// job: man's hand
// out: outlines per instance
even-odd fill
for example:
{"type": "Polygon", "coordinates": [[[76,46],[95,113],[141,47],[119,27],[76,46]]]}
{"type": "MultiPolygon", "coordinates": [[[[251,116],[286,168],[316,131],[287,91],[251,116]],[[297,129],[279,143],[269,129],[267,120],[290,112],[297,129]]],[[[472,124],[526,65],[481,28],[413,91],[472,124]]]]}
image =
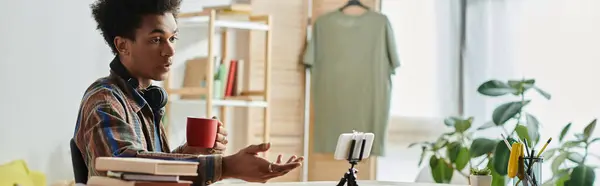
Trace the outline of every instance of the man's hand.
{"type": "Polygon", "coordinates": [[[257,155],[258,153],[267,151],[270,147],[270,143],[265,143],[258,145],[251,145],[233,155],[229,156],[223,158],[223,178],[235,178],[250,182],[259,182],[263,183],[273,178],[281,176],[300,166],[303,160],[303,156],[298,158],[295,156],[290,157],[286,163],[282,163],[282,155],[278,156],[276,163],[272,163],[257,155]]]}
{"type": "MultiPolygon", "coordinates": [[[[217,135],[217,137],[214,148],[213,149],[214,153],[216,153],[220,154],[226,150],[226,146],[228,143],[228,142],[227,138],[228,134],[222,122],[220,121],[219,120],[217,135]]],[[[214,115],[213,119],[217,119],[216,115],[215,117],[214,115]]]]}
{"type": "MultiPolygon", "coordinates": [[[[209,148],[193,147],[187,145],[187,142],[184,146],[182,153],[189,154],[200,154],[204,155],[217,154],[221,154],[226,150],[226,146],[228,143],[227,137],[228,135],[227,131],[221,121],[218,121],[218,126],[217,135],[214,147],[213,148],[209,148]]],[[[217,117],[216,116],[211,119],[217,119],[217,117]]]]}

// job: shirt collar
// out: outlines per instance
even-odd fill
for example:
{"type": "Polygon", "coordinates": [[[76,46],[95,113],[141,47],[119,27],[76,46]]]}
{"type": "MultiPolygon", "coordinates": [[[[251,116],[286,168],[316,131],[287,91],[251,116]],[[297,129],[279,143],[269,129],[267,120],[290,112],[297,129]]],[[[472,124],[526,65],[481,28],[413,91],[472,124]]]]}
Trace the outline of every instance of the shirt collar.
{"type": "Polygon", "coordinates": [[[125,98],[128,104],[132,106],[132,107],[135,112],[139,112],[147,103],[145,99],[143,97],[139,92],[139,90],[131,85],[124,79],[119,75],[119,73],[127,69],[124,69],[125,68],[121,63],[117,56],[116,56],[111,63],[110,78],[114,80],[119,88],[120,88],[125,96],[125,98]],[[118,63],[117,65],[113,65],[112,63],[118,63]],[[118,69],[120,68],[124,68],[122,69],[118,69]]]}

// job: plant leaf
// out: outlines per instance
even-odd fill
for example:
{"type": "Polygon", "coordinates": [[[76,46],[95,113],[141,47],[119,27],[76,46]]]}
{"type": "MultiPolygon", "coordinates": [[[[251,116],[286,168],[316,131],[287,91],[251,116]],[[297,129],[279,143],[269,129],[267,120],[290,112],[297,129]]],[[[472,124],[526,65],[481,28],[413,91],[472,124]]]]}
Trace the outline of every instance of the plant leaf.
{"type": "Polygon", "coordinates": [[[515,130],[517,134],[520,139],[526,139],[530,147],[532,146],[532,144],[531,139],[528,134],[528,128],[522,125],[517,125],[515,129],[515,130]]]}
{"type": "Polygon", "coordinates": [[[487,129],[493,127],[495,127],[496,126],[493,121],[489,121],[483,124],[483,125],[476,129],[478,130],[482,130],[487,129]]]}
{"type": "Polygon", "coordinates": [[[409,144],[408,148],[410,148],[416,145],[420,145],[424,146],[427,145],[427,142],[417,142],[409,144]]]}
{"type": "Polygon", "coordinates": [[[449,132],[442,134],[445,136],[451,136],[455,134],[456,133],[454,130],[453,132],[449,132]]]}
{"type": "Polygon", "coordinates": [[[583,141],[569,141],[565,142],[562,146],[564,148],[582,147],[583,147],[584,143],[583,141]]]}
{"type": "Polygon", "coordinates": [[[590,140],[589,144],[591,144],[595,142],[600,141],[600,138],[596,138],[591,140],[590,140]]]}
{"type": "Polygon", "coordinates": [[[469,162],[470,158],[469,148],[463,147],[461,148],[460,149],[458,155],[455,162],[455,166],[458,171],[460,171],[464,169],[469,162]]]}
{"type": "Polygon", "coordinates": [[[449,117],[445,119],[444,120],[444,124],[447,126],[451,127],[455,125],[457,118],[455,117],[449,117]]]}
{"type": "Polygon", "coordinates": [[[564,163],[567,158],[568,158],[569,154],[570,153],[566,152],[558,155],[553,161],[551,165],[551,169],[554,174],[556,174],[559,170],[561,164],[564,163]]]}
{"type": "Polygon", "coordinates": [[[568,159],[573,162],[579,164],[583,164],[583,155],[580,154],[576,152],[570,152],[568,156],[568,159]]]}
{"type": "Polygon", "coordinates": [[[528,113],[526,114],[527,126],[528,135],[531,140],[531,142],[528,138],[528,140],[530,147],[532,147],[536,145],[539,141],[540,136],[539,133],[539,123],[538,119],[534,116],[528,113]]]}
{"type": "Polygon", "coordinates": [[[559,142],[562,142],[566,134],[569,130],[572,124],[573,123],[568,123],[562,130],[559,137],[559,142]]]}
{"type": "Polygon", "coordinates": [[[488,96],[494,96],[492,97],[500,96],[508,94],[513,94],[517,93],[518,90],[511,87],[505,83],[501,81],[497,80],[490,80],[480,85],[477,90],[480,94],[488,96]]]}
{"type": "Polygon", "coordinates": [[[507,167],[510,156],[510,151],[503,141],[501,141],[496,143],[496,146],[492,161],[493,161],[493,163],[494,171],[498,173],[499,175],[506,176],[507,174],[507,167]]]}
{"type": "Polygon", "coordinates": [[[570,169],[561,169],[555,174],[554,174],[552,178],[544,183],[543,184],[542,186],[564,186],[564,182],[570,179],[570,173],[569,175],[570,169]]]}
{"type": "Polygon", "coordinates": [[[422,147],[422,151],[421,154],[418,164],[419,167],[421,165],[426,155],[426,148],[424,147],[422,147]]]}
{"type": "Polygon", "coordinates": [[[436,183],[449,183],[452,177],[453,171],[453,170],[449,164],[442,159],[438,159],[436,156],[432,156],[430,160],[430,166],[432,173],[432,175],[436,183]]]}
{"type": "Polygon", "coordinates": [[[438,155],[432,155],[430,158],[429,163],[431,170],[432,170],[432,172],[435,167],[436,165],[437,167],[437,161],[439,160],[437,156],[438,155]]]}
{"type": "Polygon", "coordinates": [[[548,100],[552,99],[551,98],[551,94],[550,94],[547,92],[543,90],[536,86],[533,86],[534,90],[538,91],[537,92],[548,100]]]}
{"type": "Polygon", "coordinates": [[[557,179],[556,184],[555,186],[564,186],[565,184],[565,182],[569,180],[571,176],[571,175],[567,173],[557,179]]]}
{"type": "Polygon", "coordinates": [[[506,186],[505,181],[506,180],[505,176],[499,174],[495,171],[494,166],[493,161],[489,160],[488,163],[487,167],[491,170],[492,180],[492,186],[506,186]]]}
{"type": "Polygon", "coordinates": [[[542,155],[545,160],[549,160],[550,159],[555,155],[558,150],[559,149],[554,148],[553,149],[549,149],[545,151],[544,151],[542,155]]]}
{"type": "Polygon", "coordinates": [[[466,131],[471,127],[473,119],[473,117],[470,117],[466,119],[461,119],[457,120],[454,126],[457,132],[462,133],[466,131]]]}
{"type": "Polygon", "coordinates": [[[453,166],[449,164],[445,161],[441,161],[441,164],[437,166],[443,167],[442,168],[443,171],[444,169],[444,179],[445,183],[450,183],[452,179],[454,171],[455,170],[451,167],[453,166]]]}
{"type": "Polygon", "coordinates": [[[530,102],[530,100],[527,100],[522,102],[520,101],[511,102],[503,104],[498,107],[493,111],[492,120],[497,126],[504,125],[505,123],[506,122],[512,118],[522,110],[522,108],[530,102]]]}
{"type": "Polygon", "coordinates": [[[522,94],[534,86],[535,82],[535,80],[533,79],[528,79],[526,80],[518,80],[520,81],[513,80],[509,80],[508,83],[509,86],[517,90],[519,91],[513,95],[518,95],[522,94]]]}
{"type": "Polygon", "coordinates": [[[513,88],[518,89],[521,82],[522,81],[512,80],[508,80],[507,83],[507,85],[513,88]]]}
{"type": "Polygon", "coordinates": [[[437,157],[436,155],[432,155],[430,158],[429,164],[431,171],[432,176],[435,182],[438,183],[443,183],[443,179],[440,175],[440,174],[436,172],[437,170],[438,161],[440,161],[437,157]]]}
{"type": "Polygon", "coordinates": [[[471,157],[478,157],[489,153],[493,153],[496,147],[495,147],[497,142],[494,140],[489,139],[485,138],[478,138],[474,140],[473,141],[470,148],[470,153],[471,157]]]}
{"type": "Polygon", "coordinates": [[[440,137],[436,142],[433,147],[433,151],[436,151],[444,147],[448,144],[448,140],[442,137],[440,137]]]}
{"type": "Polygon", "coordinates": [[[468,130],[471,126],[473,119],[473,117],[470,117],[466,119],[464,119],[457,117],[450,117],[443,120],[446,126],[454,127],[456,131],[457,132],[462,133],[468,130]]]}
{"type": "Polygon", "coordinates": [[[447,148],[447,154],[449,158],[451,163],[454,163],[457,159],[460,152],[460,150],[462,147],[461,143],[457,142],[453,142],[448,144],[446,150],[447,148]]]}
{"type": "Polygon", "coordinates": [[[586,141],[591,137],[593,132],[595,128],[597,119],[594,119],[592,122],[585,127],[584,132],[585,141],[586,141]]]}
{"type": "Polygon", "coordinates": [[[565,186],[590,186],[594,185],[595,177],[595,173],[593,169],[592,168],[585,165],[580,165],[576,167],[575,167],[571,173],[571,178],[567,181],[565,182],[565,186]]]}

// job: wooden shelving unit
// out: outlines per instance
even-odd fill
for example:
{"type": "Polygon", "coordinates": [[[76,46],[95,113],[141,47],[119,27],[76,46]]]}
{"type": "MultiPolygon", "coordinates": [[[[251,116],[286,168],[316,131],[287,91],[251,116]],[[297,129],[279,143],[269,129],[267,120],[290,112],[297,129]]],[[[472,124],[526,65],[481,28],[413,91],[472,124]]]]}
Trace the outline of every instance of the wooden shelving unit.
{"type": "MultiPolygon", "coordinates": [[[[207,81],[205,87],[185,87],[177,89],[171,88],[171,73],[165,81],[163,85],[170,96],[175,95],[202,95],[207,99],[195,100],[170,100],[166,107],[166,117],[170,116],[170,107],[172,102],[180,102],[203,103],[206,105],[206,116],[209,117],[213,116],[213,108],[220,108],[220,114],[219,118],[226,124],[226,107],[255,107],[264,108],[263,141],[268,142],[270,138],[270,112],[269,105],[271,98],[270,90],[271,80],[272,20],[271,15],[253,15],[250,10],[237,5],[231,5],[223,7],[205,7],[203,11],[199,12],[195,12],[179,13],[178,18],[179,26],[208,25],[208,55],[206,56],[208,63],[205,74],[207,81]],[[225,97],[222,99],[214,99],[214,92],[215,56],[222,60],[228,60],[227,47],[227,29],[257,30],[266,32],[264,60],[264,90],[242,90],[241,96],[225,97]],[[215,33],[220,30],[221,32],[221,55],[215,55],[215,33]],[[228,16],[233,16],[237,19],[227,19],[228,16]],[[245,19],[238,19],[241,17],[245,17],[245,19]]],[[[246,65],[254,61],[246,61],[246,65]]],[[[251,76],[245,75],[249,78],[251,76]]]]}

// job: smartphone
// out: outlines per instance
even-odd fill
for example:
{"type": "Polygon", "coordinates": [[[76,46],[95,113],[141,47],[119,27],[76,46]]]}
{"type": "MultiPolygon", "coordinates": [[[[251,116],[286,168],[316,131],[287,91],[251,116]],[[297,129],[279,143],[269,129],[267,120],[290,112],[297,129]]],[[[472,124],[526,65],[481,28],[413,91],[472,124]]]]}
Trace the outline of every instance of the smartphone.
{"type": "Polygon", "coordinates": [[[362,152],[362,159],[365,159],[369,157],[373,145],[374,135],[373,133],[366,133],[357,132],[353,133],[344,133],[339,136],[334,155],[334,160],[348,160],[349,154],[352,148],[352,153],[351,158],[355,160],[358,160],[361,154],[361,149],[364,145],[364,149],[362,152]],[[354,139],[354,148],[351,147],[354,139]]]}

